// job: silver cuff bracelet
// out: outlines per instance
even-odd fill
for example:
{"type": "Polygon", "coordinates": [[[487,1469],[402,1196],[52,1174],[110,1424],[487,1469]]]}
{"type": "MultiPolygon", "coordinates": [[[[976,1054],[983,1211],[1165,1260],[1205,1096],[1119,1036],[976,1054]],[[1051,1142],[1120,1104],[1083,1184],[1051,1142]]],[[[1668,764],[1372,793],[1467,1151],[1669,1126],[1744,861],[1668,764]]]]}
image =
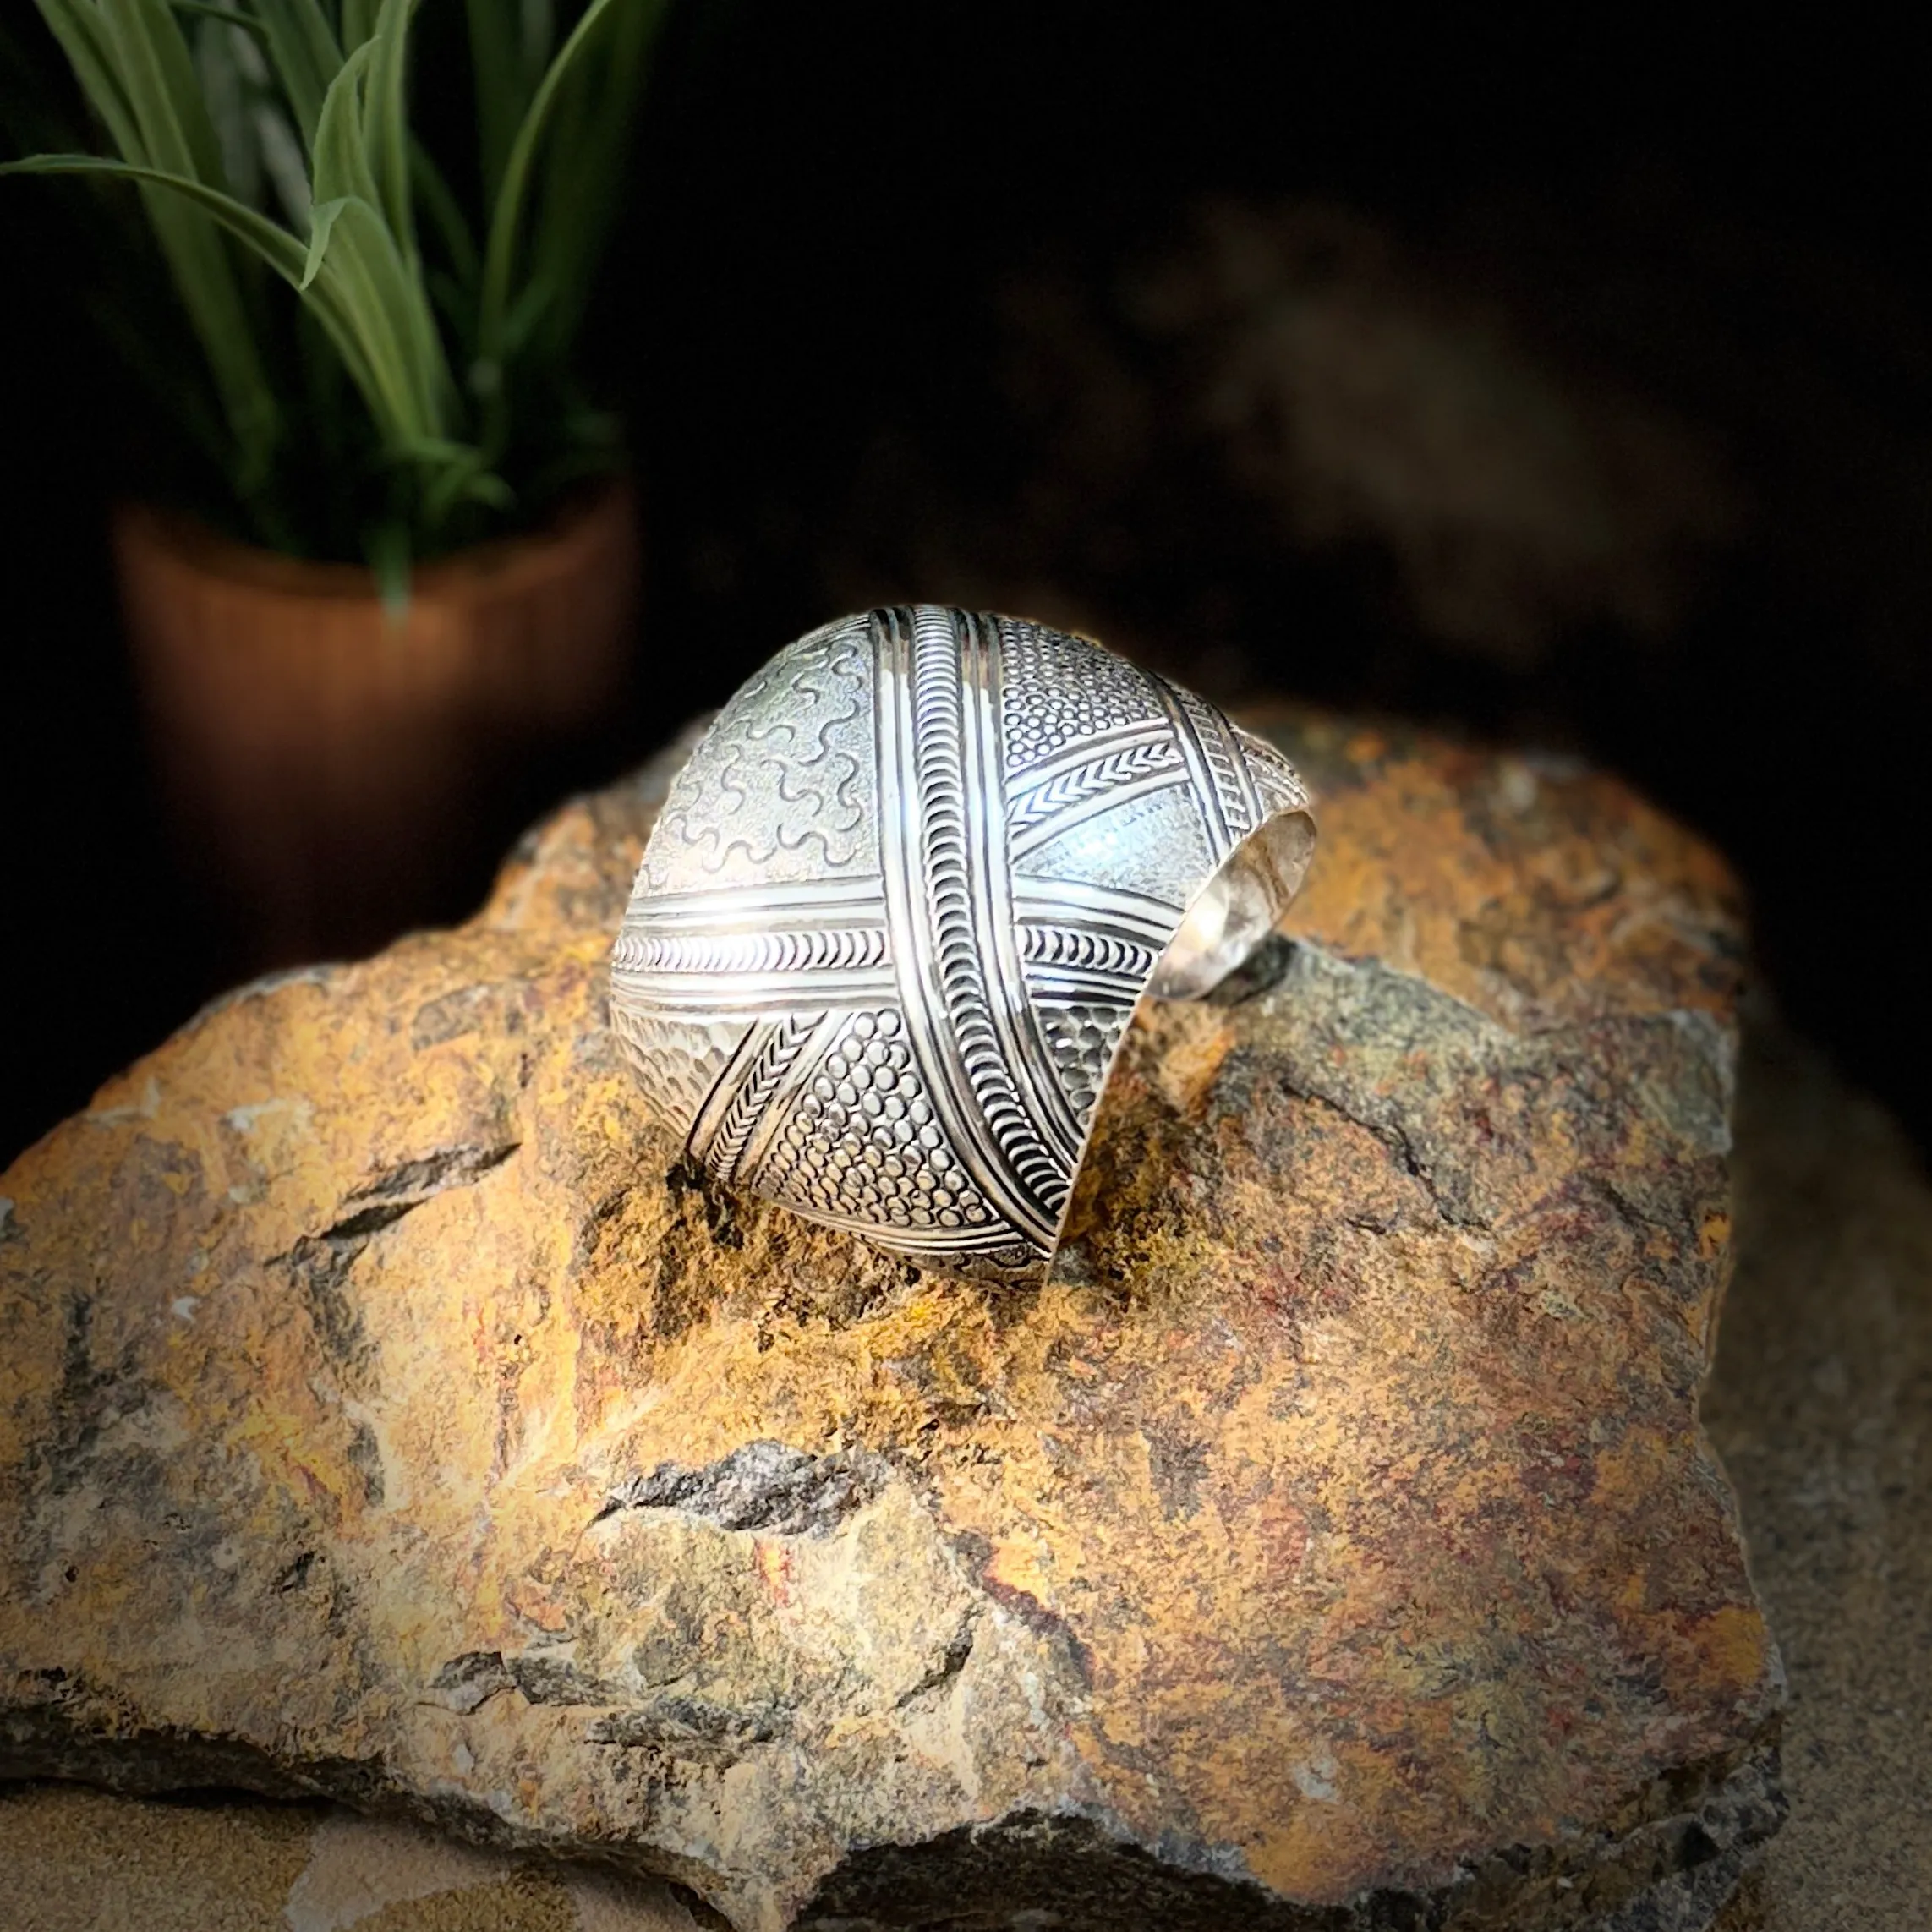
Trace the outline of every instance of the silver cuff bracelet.
{"type": "Polygon", "coordinates": [[[1139,997],[1198,998],[1212,990],[1274,928],[1305,875],[1316,836],[1306,790],[1286,759],[1198,697],[1081,638],[1020,620],[917,605],[829,624],[781,651],[730,700],[675,781],[648,846],[612,961],[612,1023],[651,1110],[712,1175],[937,1270],[1010,1280],[1039,1279],[1051,1262],[1108,1071],[1139,997]]]}

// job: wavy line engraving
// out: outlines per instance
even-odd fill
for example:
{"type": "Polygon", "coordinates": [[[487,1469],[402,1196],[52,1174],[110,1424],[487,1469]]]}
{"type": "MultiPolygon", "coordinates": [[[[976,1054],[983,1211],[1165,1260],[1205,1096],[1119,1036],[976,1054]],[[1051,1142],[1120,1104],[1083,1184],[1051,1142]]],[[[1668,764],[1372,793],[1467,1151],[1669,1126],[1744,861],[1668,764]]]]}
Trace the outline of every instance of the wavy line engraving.
{"type": "Polygon", "coordinates": [[[725,883],[777,877],[800,879],[869,866],[876,862],[868,657],[844,624],[813,635],[754,676],[725,707],[696,755],[674,783],[645,864],[653,886],[664,890],[705,880],[725,883]]]}

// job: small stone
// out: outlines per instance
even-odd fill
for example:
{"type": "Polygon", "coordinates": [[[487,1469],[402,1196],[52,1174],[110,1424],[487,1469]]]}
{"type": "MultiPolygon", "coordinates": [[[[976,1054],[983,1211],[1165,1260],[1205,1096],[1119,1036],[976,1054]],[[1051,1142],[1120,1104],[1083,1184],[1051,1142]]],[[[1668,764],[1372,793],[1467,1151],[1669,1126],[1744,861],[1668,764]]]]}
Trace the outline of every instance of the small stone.
{"type": "Polygon", "coordinates": [[[473,1839],[664,1879],[741,1928],[988,1925],[1289,1929],[1412,1924],[1704,1928],[1776,1824],[1780,1668],[1744,1569],[1733,1497],[1697,1420],[1730,1251],[1728,1119],[1742,937],[1735,889],[1714,854],[1606,777],[1541,770],[1532,791],[1506,761],[1366,725],[1284,714],[1276,734],[1322,796],[1323,851],[1289,926],[1214,1003],[1144,1010],[1107,1101],[1056,1278],[1026,1294],[930,1277],[751,1199],[713,1194],[646,1125],[604,1023],[605,961],[661,785],[648,778],[569,805],[525,842],[470,925],[240,993],[182,1030],[0,1178],[0,1776],[75,1776],[135,1791],[219,1783],[416,1816],[473,1839]]]}

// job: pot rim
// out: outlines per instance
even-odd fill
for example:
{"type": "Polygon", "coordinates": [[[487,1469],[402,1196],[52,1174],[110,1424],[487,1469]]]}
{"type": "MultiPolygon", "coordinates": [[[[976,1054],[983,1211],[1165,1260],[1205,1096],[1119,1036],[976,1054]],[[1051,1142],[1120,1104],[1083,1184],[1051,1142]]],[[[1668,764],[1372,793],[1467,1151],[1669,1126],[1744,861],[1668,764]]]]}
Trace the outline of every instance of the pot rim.
{"type": "MultiPolygon", "coordinates": [[[[410,599],[447,603],[523,593],[579,569],[585,555],[633,535],[637,491],[628,473],[616,473],[567,495],[543,523],[528,529],[491,539],[412,567],[410,599]]],[[[144,551],[199,574],[269,595],[307,599],[375,604],[382,601],[374,572],[365,565],[296,557],[225,535],[189,514],[137,498],[116,502],[110,513],[117,552],[144,551]]]]}

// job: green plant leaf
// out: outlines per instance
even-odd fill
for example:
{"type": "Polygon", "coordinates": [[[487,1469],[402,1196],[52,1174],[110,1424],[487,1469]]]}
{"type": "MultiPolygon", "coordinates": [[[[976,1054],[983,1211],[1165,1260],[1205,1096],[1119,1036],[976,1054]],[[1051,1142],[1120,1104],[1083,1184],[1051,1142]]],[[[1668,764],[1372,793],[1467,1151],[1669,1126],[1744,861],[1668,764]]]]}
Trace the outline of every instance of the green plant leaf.
{"type": "Polygon", "coordinates": [[[466,0],[469,47],[475,93],[483,207],[487,210],[495,204],[517,134],[550,59],[556,27],[552,0],[466,0]]]}
{"type": "Polygon", "coordinates": [[[548,290],[515,354],[556,365],[566,359],[579,331],[627,178],[625,161],[654,47],[670,8],[652,0],[627,0],[613,9],[594,60],[579,63],[556,112],[528,225],[525,258],[528,276],[548,290]]]}
{"type": "Polygon", "coordinates": [[[624,183],[624,160],[653,37],[665,9],[627,0],[613,9],[597,59],[580,63],[553,120],[526,227],[523,259],[531,286],[543,289],[543,298],[523,318],[523,331],[506,353],[521,358],[561,364],[577,333],[624,183]]]}
{"type": "Polygon", "coordinates": [[[156,166],[216,185],[225,184],[219,143],[196,81],[191,55],[165,0],[97,0],[97,8],[118,56],[123,83],[147,154],[156,166]]]}
{"type": "Polygon", "coordinates": [[[343,197],[333,217],[315,284],[337,304],[366,361],[370,380],[384,398],[377,416],[386,442],[397,449],[443,431],[449,377],[423,290],[408,279],[380,211],[360,196],[343,197]]]}
{"type": "Polygon", "coordinates": [[[607,442],[583,441],[565,450],[534,473],[526,488],[525,500],[535,504],[549,501],[570,485],[592,477],[608,477],[622,468],[621,435],[614,435],[607,442]]]}
{"type": "Polygon", "coordinates": [[[466,447],[445,454],[443,449],[428,448],[422,452],[423,460],[439,466],[426,490],[426,506],[432,519],[441,521],[464,502],[477,502],[494,510],[507,511],[514,507],[517,497],[502,479],[486,467],[481,452],[466,447]]]}
{"type": "Polygon", "coordinates": [[[548,275],[533,274],[526,282],[504,319],[501,331],[501,356],[506,364],[515,360],[528,342],[535,326],[558,292],[553,280],[548,275]]]}
{"type": "Polygon", "coordinates": [[[216,188],[153,167],[96,155],[38,155],[0,165],[0,175],[92,175],[125,179],[178,194],[211,216],[293,284],[299,282],[306,253],[302,244],[285,229],[216,188]]]}
{"type": "Polygon", "coordinates": [[[446,255],[455,286],[473,294],[480,266],[474,238],[457,199],[433,158],[419,140],[411,137],[411,180],[446,255]]]}
{"type": "Polygon", "coordinates": [[[413,275],[419,267],[411,182],[411,147],[407,121],[406,61],[409,29],[419,0],[383,0],[370,40],[372,47],[364,114],[364,141],[380,205],[405,265],[413,275]]]}
{"type": "Polygon", "coordinates": [[[328,88],[317,121],[313,144],[312,186],[316,204],[353,196],[376,205],[380,197],[363,140],[361,84],[373,56],[373,47],[366,41],[350,51],[328,88]]]}
{"type": "Polygon", "coordinates": [[[392,447],[430,429],[419,384],[413,382],[398,304],[384,257],[386,233],[375,208],[375,188],[362,140],[360,85],[372,53],[366,41],[348,53],[327,90],[315,129],[311,241],[304,263],[312,287],[328,270],[327,293],[341,305],[342,320],[357,342],[366,380],[383,400],[373,408],[385,439],[392,447]],[[318,222],[323,226],[320,241],[314,239],[318,222]],[[357,211],[375,217],[372,227],[357,211]]]}
{"type": "Polygon", "coordinates": [[[257,103],[254,125],[263,167],[291,227],[299,229],[307,225],[314,200],[301,141],[279,105],[265,100],[257,103]]]}
{"type": "Polygon", "coordinates": [[[260,21],[251,15],[220,6],[204,3],[204,0],[167,0],[171,10],[176,13],[240,28],[254,35],[265,38],[265,30],[260,21]]]}
{"type": "Polygon", "coordinates": [[[534,87],[546,67],[554,51],[556,25],[554,0],[519,0],[517,9],[519,23],[519,47],[527,85],[534,87]]]}
{"type": "MultiPolygon", "coordinates": [[[[77,78],[126,161],[212,184],[223,178],[218,140],[196,87],[193,64],[178,25],[161,0],[39,0],[40,10],[73,64],[77,78]]],[[[237,488],[245,498],[257,492],[265,479],[279,433],[277,402],[265,375],[241,283],[222,237],[197,210],[144,193],[149,222],[207,364],[234,446],[237,488]]]]}
{"type": "MultiPolygon", "coordinates": [[[[344,205],[331,219],[323,258],[335,265],[338,286],[352,308],[377,378],[395,397],[398,419],[413,435],[441,434],[454,400],[454,384],[419,271],[406,257],[378,202],[379,191],[365,141],[362,84],[375,65],[379,41],[371,39],[350,53],[328,91],[318,123],[315,152],[315,185],[319,204],[340,200],[344,205]]],[[[389,11],[395,0],[386,0],[385,13],[394,21],[402,17],[389,11]]]]}
{"type": "Polygon", "coordinates": [[[518,124],[528,104],[531,87],[524,74],[509,5],[503,0],[465,0],[478,129],[478,156],[484,209],[495,205],[518,124]]]}
{"type": "MultiPolygon", "coordinates": [[[[489,402],[485,446],[495,458],[507,438],[507,400],[504,374],[511,284],[534,159],[561,93],[616,0],[592,0],[545,73],[519,128],[505,167],[501,189],[490,216],[479,296],[475,382],[489,402]]],[[[632,3],[661,11],[664,0],[630,0],[632,3]]]]}
{"type": "MultiPolygon", "coordinates": [[[[331,236],[315,278],[304,294],[371,411],[382,439],[391,449],[401,449],[433,427],[424,424],[380,298],[356,271],[356,249],[341,246],[361,215],[381,234],[380,216],[366,204],[350,198],[331,219],[331,236]]],[[[210,216],[299,292],[307,265],[308,249],[284,229],[222,192],[189,178],[94,156],[42,156],[5,165],[0,173],[91,175],[132,180],[180,197],[210,216]]]]}
{"type": "Polygon", "coordinates": [[[426,284],[434,304],[455,341],[457,361],[460,365],[468,345],[463,338],[473,320],[473,291],[446,271],[430,267],[425,273],[426,284]]]}
{"type": "Polygon", "coordinates": [[[386,618],[392,624],[399,623],[407,616],[411,599],[412,549],[409,529],[405,523],[391,517],[368,532],[364,539],[365,556],[375,578],[386,618]]]}
{"type": "Polygon", "coordinates": [[[323,101],[342,63],[342,52],[331,25],[319,0],[251,0],[268,42],[271,59],[281,79],[305,148],[312,152],[323,101]]]}
{"type": "Polygon", "coordinates": [[[221,148],[222,178],[229,191],[250,205],[260,203],[261,183],[260,146],[253,121],[253,92],[236,57],[237,35],[231,25],[202,17],[198,19],[193,48],[197,81],[221,148]]]}
{"type": "Polygon", "coordinates": [[[306,292],[314,282],[322,265],[329,238],[337,217],[349,204],[349,197],[339,197],[330,201],[313,204],[310,213],[310,234],[303,271],[297,286],[298,292],[306,292]]]}
{"type": "Polygon", "coordinates": [[[516,509],[518,500],[516,494],[502,479],[492,472],[484,471],[464,479],[459,501],[474,501],[491,509],[507,513],[516,509]]]}
{"type": "Polygon", "coordinates": [[[90,0],[36,0],[41,14],[63,48],[90,105],[107,128],[111,140],[126,159],[145,161],[146,154],[131,101],[128,96],[105,21],[90,0]]]}
{"type": "MultiPolygon", "coordinates": [[[[409,127],[419,0],[36,0],[119,156],[49,154],[6,171],[118,178],[134,187],[214,380],[189,434],[233,444],[221,456],[256,532],[324,554],[353,554],[377,528],[399,530],[415,556],[477,534],[577,462],[607,462],[613,439],[591,436],[571,413],[561,362],[581,316],[621,173],[621,156],[648,52],[669,0],[467,0],[484,197],[480,229],[409,127]],[[293,331],[274,320],[288,412],[304,424],[300,462],[282,462],[277,393],[265,369],[265,275],[287,281],[298,301],[293,331]],[[559,14],[575,22],[549,57],[559,14]],[[452,379],[451,356],[461,355],[466,385],[452,379]]],[[[168,386],[150,355],[150,380],[168,386]]]]}

